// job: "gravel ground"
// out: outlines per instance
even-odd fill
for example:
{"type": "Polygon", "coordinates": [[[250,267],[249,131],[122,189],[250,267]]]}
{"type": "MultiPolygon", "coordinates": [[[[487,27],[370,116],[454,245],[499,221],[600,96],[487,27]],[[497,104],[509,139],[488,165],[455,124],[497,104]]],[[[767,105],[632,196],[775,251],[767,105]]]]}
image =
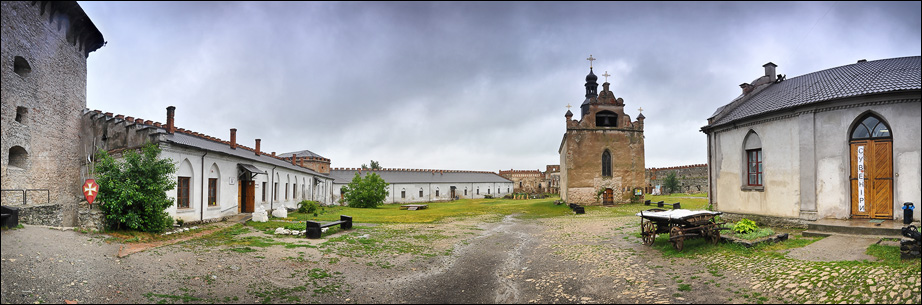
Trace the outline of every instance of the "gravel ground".
{"type": "Polygon", "coordinates": [[[720,252],[689,258],[666,257],[657,249],[642,245],[637,235],[639,224],[637,217],[605,217],[590,213],[535,220],[530,219],[483,217],[459,219],[436,224],[366,225],[357,224],[353,230],[325,235],[320,240],[267,235],[252,229],[240,229],[233,239],[217,242],[200,239],[150,249],[121,258],[116,257],[122,244],[106,242],[105,236],[37,226],[2,231],[2,303],[154,303],[623,303],[881,303],[920,304],[920,274],[886,266],[849,261],[852,257],[837,258],[835,253],[855,253],[854,248],[846,251],[840,247],[862,248],[868,245],[821,242],[774,256],[747,257],[720,252]],[[823,258],[833,262],[818,262],[809,257],[825,251],[823,258]],[[269,241],[278,245],[258,244],[269,241]]]}

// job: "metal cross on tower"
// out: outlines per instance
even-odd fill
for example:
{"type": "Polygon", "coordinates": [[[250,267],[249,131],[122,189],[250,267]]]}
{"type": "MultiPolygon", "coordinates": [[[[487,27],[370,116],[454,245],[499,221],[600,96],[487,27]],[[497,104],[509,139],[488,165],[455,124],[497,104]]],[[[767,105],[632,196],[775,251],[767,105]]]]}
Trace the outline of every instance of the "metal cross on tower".
{"type": "Polygon", "coordinates": [[[593,55],[590,55],[587,59],[589,62],[590,60],[590,68],[592,68],[592,61],[597,60],[591,56],[593,55]]]}
{"type": "Polygon", "coordinates": [[[612,76],[606,72],[608,71],[605,71],[605,73],[601,75],[605,77],[605,82],[608,82],[607,78],[610,76],[612,76]]]}

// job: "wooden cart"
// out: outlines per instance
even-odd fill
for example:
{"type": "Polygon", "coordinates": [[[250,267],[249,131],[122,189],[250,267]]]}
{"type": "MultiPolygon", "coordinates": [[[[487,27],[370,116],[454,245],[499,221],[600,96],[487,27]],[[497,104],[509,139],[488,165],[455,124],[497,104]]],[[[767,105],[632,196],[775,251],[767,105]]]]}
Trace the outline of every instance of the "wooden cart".
{"type": "Polygon", "coordinates": [[[720,240],[720,230],[727,229],[720,226],[725,223],[719,223],[715,221],[714,217],[723,213],[721,212],[698,210],[694,211],[682,209],[672,210],[654,209],[638,212],[636,215],[641,217],[641,232],[644,245],[652,245],[655,240],[657,234],[662,234],[669,233],[670,237],[670,241],[676,250],[682,251],[685,239],[701,237],[705,239],[713,244],[717,244],[720,240]]]}

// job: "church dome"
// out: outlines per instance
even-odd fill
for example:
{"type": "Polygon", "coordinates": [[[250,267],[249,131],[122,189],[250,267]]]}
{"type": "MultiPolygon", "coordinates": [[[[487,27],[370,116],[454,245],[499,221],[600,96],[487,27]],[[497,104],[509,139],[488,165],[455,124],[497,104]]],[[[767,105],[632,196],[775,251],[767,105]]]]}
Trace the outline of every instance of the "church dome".
{"type": "Polygon", "coordinates": [[[590,72],[586,77],[586,82],[589,83],[596,83],[598,78],[593,72],[591,67],[590,72]]]}

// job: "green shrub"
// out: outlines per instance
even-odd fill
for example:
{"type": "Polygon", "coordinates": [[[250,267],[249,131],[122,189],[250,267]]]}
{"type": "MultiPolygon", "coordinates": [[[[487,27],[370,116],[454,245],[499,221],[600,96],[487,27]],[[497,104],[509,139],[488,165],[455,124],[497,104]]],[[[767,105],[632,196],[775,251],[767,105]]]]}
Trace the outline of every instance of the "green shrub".
{"type": "Polygon", "coordinates": [[[770,228],[760,228],[755,230],[754,230],[747,233],[737,234],[736,237],[743,239],[749,240],[753,240],[773,235],[775,232],[770,228]]]}
{"type": "Polygon", "coordinates": [[[373,172],[366,174],[364,178],[357,172],[352,181],[346,186],[342,188],[344,192],[343,196],[350,207],[357,208],[374,208],[383,203],[387,195],[387,188],[388,184],[380,176],[373,172]]]}
{"type": "Polygon", "coordinates": [[[315,212],[319,206],[319,202],[315,201],[304,200],[298,203],[298,213],[307,213],[307,214],[315,212]]]}
{"type": "Polygon", "coordinates": [[[95,163],[93,167],[99,188],[98,193],[99,206],[105,215],[105,222],[108,227],[114,229],[126,229],[147,232],[159,233],[172,226],[174,221],[165,210],[169,207],[175,205],[173,199],[166,196],[166,192],[173,189],[176,183],[172,176],[177,169],[170,158],[158,159],[161,149],[155,144],[149,142],[140,149],[141,154],[134,150],[127,150],[120,160],[116,160],[106,152],[101,150],[96,154],[95,163]]]}
{"type": "Polygon", "coordinates": [[[743,234],[759,230],[759,228],[754,221],[747,219],[743,218],[745,219],[742,219],[734,225],[733,229],[735,232],[743,234]]]}

